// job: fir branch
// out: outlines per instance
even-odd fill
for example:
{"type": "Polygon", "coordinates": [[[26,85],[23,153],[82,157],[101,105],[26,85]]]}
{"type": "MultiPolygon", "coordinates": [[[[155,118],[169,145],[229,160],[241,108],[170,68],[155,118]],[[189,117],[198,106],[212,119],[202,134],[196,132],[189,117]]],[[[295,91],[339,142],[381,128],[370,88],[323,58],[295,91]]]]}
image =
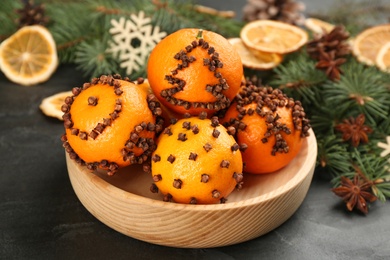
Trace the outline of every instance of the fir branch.
{"type": "Polygon", "coordinates": [[[130,3],[127,1],[128,2],[120,1],[107,1],[101,0],[99,1],[90,1],[90,6],[93,14],[97,14],[99,18],[99,16],[108,16],[112,15],[121,16],[129,16],[133,13],[135,12],[135,8],[130,8],[133,7],[125,3],[130,3]]]}
{"type": "Polygon", "coordinates": [[[334,178],[336,178],[343,174],[351,171],[352,169],[350,154],[345,145],[342,144],[342,140],[338,138],[334,135],[319,136],[317,135],[318,148],[317,165],[317,169],[322,171],[328,174],[334,178]]]}
{"type": "Polygon", "coordinates": [[[2,0],[2,2],[0,5],[0,42],[1,42],[7,38],[15,32],[16,32],[17,28],[17,21],[18,15],[16,11],[16,10],[21,8],[22,7],[22,3],[21,1],[9,0],[2,0]]]}
{"type": "Polygon", "coordinates": [[[109,74],[120,73],[119,65],[114,58],[106,53],[107,45],[107,41],[102,41],[98,39],[89,42],[83,42],[77,46],[75,54],[76,55],[75,62],[79,70],[83,71],[84,76],[89,77],[97,77],[104,74],[109,74]]]}
{"type": "Polygon", "coordinates": [[[351,157],[351,165],[353,166],[349,171],[341,172],[336,176],[332,180],[334,187],[340,185],[340,179],[342,175],[351,179],[357,174],[362,175],[362,177],[376,184],[382,183],[390,181],[390,172],[388,166],[387,158],[384,158],[372,153],[362,153],[357,150],[359,149],[355,149],[350,152],[351,157]]]}
{"type": "MultiPolygon", "coordinates": [[[[377,126],[373,129],[374,131],[369,136],[369,141],[366,145],[361,145],[357,148],[359,152],[363,154],[366,153],[378,154],[378,155],[382,153],[383,149],[378,146],[378,142],[385,143],[387,142],[387,137],[390,136],[390,118],[386,118],[388,119],[378,122],[377,126]]],[[[390,159],[389,162],[390,164],[390,159]]]]}
{"type": "Polygon", "coordinates": [[[373,182],[372,188],[373,192],[378,198],[380,200],[384,202],[388,198],[390,198],[390,175],[388,162],[386,158],[379,157],[374,154],[365,154],[363,156],[359,153],[355,151],[353,158],[356,163],[357,169],[362,174],[369,180],[373,182]]]}
{"type": "Polygon", "coordinates": [[[306,52],[299,52],[299,55],[295,56],[288,61],[280,65],[274,69],[275,77],[268,83],[273,86],[281,88],[287,94],[298,100],[301,100],[307,107],[315,103],[317,93],[321,90],[317,87],[327,80],[327,78],[325,74],[315,68],[315,61],[309,58],[306,52]]]}
{"type": "MultiPolygon", "coordinates": [[[[390,117],[389,117],[385,119],[378,124],[378,128],[376,129],[380,130],[377,132],[379,135],[381,139],[385,138],[385,137],[390,135],[390,117]]],[[[390,110],[389,113],[390,115],[390,110]]]]}
{"type": "Polygon", "coordinates": [[[373,187],[373,192],[378,198],[380,200],[384,202],[386,199],[390,198],[390,181],[389,179],[385,180],[383,178],[383,181],[377,181],[373,187]]]}
{"type": "MultiPolygon", "coordinates": [[[[187,21],[186,17],[180,17],[176,12],[171,9],[168,4],[161,6],[157,4],[156,5],[153,10],[154,14],[152,18],[153,20],[153,24],[157,24],[159,25],[161,29],[169,34],[182,28],[187,26],[188,23],[191,23],[191,21],[187,21]]],[[[179,6],[178,5],[177,9],[183,8],[179,6]]]]}
{"type": "Polygon", "coordinates": [[[312,105],[310,108],[314,110],[310,116],[310,123],[315,133],[321,133],[325,135],[331,135],[335,134],[335,127],[339,121],[346,117],[345,116],[347,112],[339,109],[334,109],[334,107],[328,105],[321,102],[316,105],[312,105]]]}
{"type": "MultiPolygon", "coordinates": [[[[89,39],[93,38],[93,34],[91,32],[90,13],[88,9],[86,9],[84,3],[54,3],[46,6],[47,13],[51,19],[51,24],[49,28],[56,42],[58,51],[59,58],[61,63],[74,63],[76,57],[75,54],[77,45],[89,39]]],[[[92,26],[94,29],[96,26],[92,26]]]]}
{"type": "Polygon", "coordinates": [[[152,9],[153,5],[150,1],[135,0],[131,1],[119,0],[115,1],[109,0],[100,0],[96,1],[92,0],[87,0],[87,2],[91,11],[91,18],[94,20],[106,19],[103,24],[110,24],[110,19],[117,19],[121,17],[130,18],[131,15],[137,13],[142,10],[148,15],[153,15],[152,9]]]}
{"type": "Polygon", "coordinates": [[[373,125],[376,125],[377,120],[388,118],[388,108],[390,105],[390,92],[387,88],[381,75],[375,67],[367,67],[353,59],[352,59],[343,66],[344,73],[340,80],[336,82],[329,82],[324,85],[323,98],[324,96],[324,103],[328,106],[338,110],[345,111],[349,110],[352,116],[362,113],[365,115],[369,123],[373,125]]]}

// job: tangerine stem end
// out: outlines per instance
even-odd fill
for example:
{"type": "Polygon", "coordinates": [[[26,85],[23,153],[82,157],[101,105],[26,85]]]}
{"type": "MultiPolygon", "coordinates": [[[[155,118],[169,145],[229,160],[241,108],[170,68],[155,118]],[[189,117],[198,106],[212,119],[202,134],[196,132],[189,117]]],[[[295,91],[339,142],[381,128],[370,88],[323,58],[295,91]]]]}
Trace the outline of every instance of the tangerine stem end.
{"type": "Polygon", "coordinates": [[[196,37],[198,39],[202,39],[203,37],[203,29],[199,29],[198,33],[196,37]]]}

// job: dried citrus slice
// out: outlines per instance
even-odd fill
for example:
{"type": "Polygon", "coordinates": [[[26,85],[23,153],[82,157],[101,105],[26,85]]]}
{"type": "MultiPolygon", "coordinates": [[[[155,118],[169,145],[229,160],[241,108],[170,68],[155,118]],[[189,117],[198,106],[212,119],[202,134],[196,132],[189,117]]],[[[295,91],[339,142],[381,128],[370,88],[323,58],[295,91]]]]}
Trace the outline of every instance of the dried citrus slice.
{"type": "Polygon", "coordinates": [[[246,46],[253,49],[264,52],[284,54],[296,51],[306,43],[308,39],[308,35],[306,31],[296,26],[277,21],[263,20],[258,20],[246,24],[242,29],[240,33],[240,36],[246,46]]]}
{"type": "Polygon", "coordinates": [[[390,72],[390,41],[389,41],[381,47],[377,55],[376,60],[376,64],[381,70],[386,72],[390,72]]]}
{"type": "Polygon", "coordinates": [[[245,45],[240,38],[232,38],[228,40],[233,46],[236,50],[240,56],[243,65],[248,68],[262,70],[266,70],[271,69],[277,66],[282,61],[283,57],[282,55],[275,53],[269,53],[263,52],[256,50],[252,50],[245,46],[245,45]]]}
{"type": "Polygon", "coordinates": [[[304,24],[306,28],[315,33],[322,34],[325,32],[328,33],[333,30],[333,28],[336,26],[332,24],[327,22],[320,19],[314,18],[306,18],[304,24]]]}
{"type": "Polygon", "coordinates": [[[7,39],[2,42],[0,46],[0,68],[9,80],[19,84],[28,86],[40,83],[46,81],[50,77],[57,67],[58,61],[55,42],[50,32],[45,27],[38,25],[34,25],[23,27],[7,39]]]}
{"type": "Polygon", "coordinates": [[[61,110],[61,106],[65,103],[65,99],[68,97],[73,96],[72,91],[64,91],[66,92],[61,92],[48,97],[42,100],[42,101],[39,107],[45,115],[52,117],[54,117],[58,119],[63,120],[62,116],[63,116],[64,112],[61,110]]]}
{"type": "Polygon", "coordinates": [[[202,5],[194,5],[194,8],[197,12],[207,14],[216,16],[220,17],[229,18],[233,18],[237,15],[236,14],[234,11],[228,10],[224,11],[218,10],[217,9],[202,5]]]}
{"type": "Polygon", "coordinates": [[[369,65],[375,65],[376,59],[380,49],[388,42],[390,42],[390,24],[386,24],[384,25],[380,25],[368,28],[356,36],[353,42],[352,50],[354,55],[356,56],[358,60],[369,65]]]}

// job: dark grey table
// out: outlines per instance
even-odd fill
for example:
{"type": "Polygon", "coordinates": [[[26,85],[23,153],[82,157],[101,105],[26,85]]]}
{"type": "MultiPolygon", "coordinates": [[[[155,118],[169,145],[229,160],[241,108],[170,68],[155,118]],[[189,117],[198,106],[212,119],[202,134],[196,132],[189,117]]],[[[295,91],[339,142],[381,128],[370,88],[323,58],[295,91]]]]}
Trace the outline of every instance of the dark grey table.
{"type": "MultiPolygon", "coordinates": [[[[32,87],[23,87],[10,82],[0,73],[0,259],[246,259],[390,259],[390,204],[377,202],[371,208],[368,216],[347,212],[343,204],[330,190],[331,186],[328,180],[316,172],[307,197],[296,213],[280,227],[261,237],[247,242],[227,247],[208,249],[182,249],[159,246],[140,241],[123,235],[107,227],[92,216],[81,204],[73,191],[67,173],[63,148],[59,137],[64,131],[61,121],[44,116],[38,107],[42,99],[58,92],[68,90],[75,86],[81,86],[85,80],[72,66],[61,66],[48,82],[32,87]]],[[[237,9],[243,2],[236,3],[229,1],[237,9]]]]}

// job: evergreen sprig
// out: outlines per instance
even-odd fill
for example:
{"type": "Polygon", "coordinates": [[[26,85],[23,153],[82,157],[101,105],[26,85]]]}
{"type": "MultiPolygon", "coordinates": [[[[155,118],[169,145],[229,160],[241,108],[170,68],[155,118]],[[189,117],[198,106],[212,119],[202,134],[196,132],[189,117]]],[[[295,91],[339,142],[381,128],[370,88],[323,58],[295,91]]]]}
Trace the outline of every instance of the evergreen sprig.
{"type": "Polygon", "coordinates": [[[76,47],[75,54],[75,63],[78,64],[78,69],[84,72],[84,76],[87,77],[90,75],[101,75],[114,74],[119,72],[113,69],[119,67],[118,61],[111,56],[112,55],[107,55],[106,51],[107,47],[107,41],[101,41],[97,39],[90,41],[85,41],[80,44],[76,47]]]}
{"type": "Polygon", "coordinates": [[[18,16],[16,10],[21,8],[22,7],[22,3],[18,1],[8,0],[3,0],[1,4],[0,5],[0,25],[1,23],[0,32],[0,42],[4,40],[14,33],[17,29],[17,20],[18,16]]]}
{"type": "Polygon", "coordinates": [[[298,100],[301,100],[305,106],[310,106],[314,103],[316,103],[316,97],[321,90],[322,89],[318,87],[327,80],[325,73],[315,68],[315,61],[310,58],[304,51],[298,53],[294,53],[293,57],[289,57],[288,60],[274,69],[275,76],[269,81],[269,85],[280,88],[287,94],[298,100]]]}
{"type": "Polygon", "coordinates": [[[381,72],[374,67],[368,67],[358,62],[352,57],[349,62],[342,67],[344,74],[339,81],[324,83],[323,96],[325,103],[330,107],[336,107],[342,111],[350,111],[350,116],[355,116],[361,113],[365,114],[366,118],[374,126],[379,119],[385,119],[389,117],[388,108],[390,105],[390,95],[381,72]]]}
{"type": "Polygon", "coordinates": [[[333,182],[342,174],[350,172],[352,171],[351,157],[350,153],[340,138],[339,138],[334,135],[330,134],[326,136],[317,136],[318,149],[317,164],[317,169],[324,175],[329,175],[328,177],[332,178],[333,182]]]}
{"type": "Polygon", "coordinates": [[[65,4],[61,3],[54,3],[46,6],[48,15],[56,18],[51,18],[49,28],[56,42],[58,51],[59,58],[61,63],[75,63],[76,57],[76,49],[78,45],[94,38],[94,32],[97,28],[95,26],[91,26],[88,9],[84,9],[84,4],[78,3],[69,3],[65,4]]]}
{"type": "Polygon", "coordinates": [[[378,157],[374,154],[369,153],[367,154],[363,154],[356,149],[351,152],[351,159],[353,160],[354,170],[344,172],[343,174],[333,178],[332,182],[335,188],[340,184],[340,180],[341,176],[347,177],[351,179],[357,174],[360,174],[367,181],[372,182],[372,189],[375,196],[377,196],[380,201],[386,201],[386,198],[390,198],[390,172],[388,166],[387,158],[378,157]]]}

